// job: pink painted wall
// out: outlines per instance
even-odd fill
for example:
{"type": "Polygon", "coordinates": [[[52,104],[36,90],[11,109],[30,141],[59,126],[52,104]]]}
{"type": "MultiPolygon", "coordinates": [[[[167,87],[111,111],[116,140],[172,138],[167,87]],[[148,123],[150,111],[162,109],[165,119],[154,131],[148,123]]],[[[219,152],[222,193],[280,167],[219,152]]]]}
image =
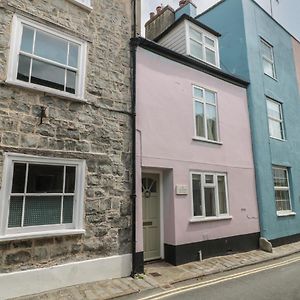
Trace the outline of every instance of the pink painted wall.
{"type": "Polygon", "coordinates": [[[295,64],[297,77],[299,90],[300,92],[300,42],[293,38],[292,39],[293,48],[294,52],[295,64]]]}
{"type": "MultiPolygon", "coordinates": [[[[137,168],[155,168],[159,170],[163,170],[173,177],[173,186],[165,185],[164,204],[164,243],[176,245],[230,236],[259,232],[258,212],[256,198],[254,171],[247,102],[246,90],[196,70],[192,69],[138,47],[137,56],[137,152],[137,168]],[[175,184],[181,184],[188,185],[190,190],[190,174],[191,170],[198,171],[214,171],[227,173],[230,212],[232,219],[228,220],[191,223],[192,213],[192,204],[191,193],[185,196],[175,195],[175,184]],[[215,91],[217,95],[219,122],[220,145],[193,140],[194,132],[192,89],[193,84],[215,91]]],[[[138,202],[137,213],[137,225],[138,251],[142,251],[143,246],[142,231],[141,182],[140,171],[137,177],[138,202]]]]}

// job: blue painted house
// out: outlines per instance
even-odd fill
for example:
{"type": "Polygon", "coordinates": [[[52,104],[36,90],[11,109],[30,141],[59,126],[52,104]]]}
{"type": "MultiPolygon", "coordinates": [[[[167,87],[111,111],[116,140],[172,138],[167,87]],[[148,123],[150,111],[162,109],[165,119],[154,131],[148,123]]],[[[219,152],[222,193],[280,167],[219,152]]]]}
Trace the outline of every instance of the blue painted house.
{"type": "Polygon", "coordinates": [[[300,239],[300,102],[294,55],[295,47],[293,47],[295,40],[290,34],[253,0],[223,0],[200,15],[196,16],[196,19],[222,34],[219,39],[220,51],[220,65],[222,69],[244,78],[251,83],[248,88],[248,99],[256,176],[257,196],[260,214],[261,236],[266,238],[272,242],[273,246],[300,239]]]}

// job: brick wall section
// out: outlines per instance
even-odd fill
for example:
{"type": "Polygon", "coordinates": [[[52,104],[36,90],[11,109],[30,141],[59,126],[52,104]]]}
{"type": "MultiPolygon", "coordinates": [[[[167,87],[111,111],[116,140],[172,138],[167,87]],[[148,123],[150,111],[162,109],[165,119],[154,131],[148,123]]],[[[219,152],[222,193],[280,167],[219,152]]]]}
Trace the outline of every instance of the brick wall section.
{"type": "Polygon", "coordinates": [[[3,153],[9,151],[36,155],[87,159],[85,197],[85,223],[86,235],[57,237],[10,242],[0,242],[0,272],[6,272],[53,265],[65,262],[85,260],[91,258],[130,253],[131,249],[131,240],[130,166],[131,132],[130,125],[131,117],[125,112],[130,112],[130,57],[129,40],[131,36],[131,12],[130,1],[126,0],[92,1],[93,10],[89,12],[66,0],[1,0],[0,5],[0,172],[2,178],[3,153]],[[15,12],[47,25],[88,41],[88,55],[85,97],[88,103],[80,103],[5,84],[12,16],[15,12]],[[47,117],[42,125],[39,125],[40,106],[47,106],[47,117]]]}

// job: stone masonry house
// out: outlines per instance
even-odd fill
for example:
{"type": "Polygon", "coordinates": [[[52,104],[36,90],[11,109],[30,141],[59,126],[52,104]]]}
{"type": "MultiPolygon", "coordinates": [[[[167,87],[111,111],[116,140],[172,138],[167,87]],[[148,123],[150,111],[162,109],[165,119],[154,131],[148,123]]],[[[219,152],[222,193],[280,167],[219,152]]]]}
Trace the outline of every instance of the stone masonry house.
{"type": "Polygon", "coordinates": [[[101,1],[91,0],[1,0],[0,5],[0,171],[1,176],[0,221],[0,296],[6,298],[13,297],[79,283],[129,275],[131,271],[131,141],[131,98],[129,41],[132,36],[133,23],[132,12],[134,1],[120,0],[101,1]]]}

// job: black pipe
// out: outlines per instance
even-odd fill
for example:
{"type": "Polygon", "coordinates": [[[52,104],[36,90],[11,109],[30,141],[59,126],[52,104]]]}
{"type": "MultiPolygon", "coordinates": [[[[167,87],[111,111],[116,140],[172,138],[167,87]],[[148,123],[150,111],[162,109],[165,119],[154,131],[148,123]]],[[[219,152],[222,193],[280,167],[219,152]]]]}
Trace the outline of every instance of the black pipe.
{"type": "MultiPolygon", "coordinates": [[[[132,123],[132,160],[131,158],[132,164],[132,189],[131,193],[132,209],[132,268],[131,277],[134,277],[137,272],[136,257],[136,46],[130,42],[131,64],[131,89],[132,123]]],[[[136,0],[133,0],[132,4],[133,4],[133,27],[132,34],[134,39],[136,36],[136,0]]]]}

